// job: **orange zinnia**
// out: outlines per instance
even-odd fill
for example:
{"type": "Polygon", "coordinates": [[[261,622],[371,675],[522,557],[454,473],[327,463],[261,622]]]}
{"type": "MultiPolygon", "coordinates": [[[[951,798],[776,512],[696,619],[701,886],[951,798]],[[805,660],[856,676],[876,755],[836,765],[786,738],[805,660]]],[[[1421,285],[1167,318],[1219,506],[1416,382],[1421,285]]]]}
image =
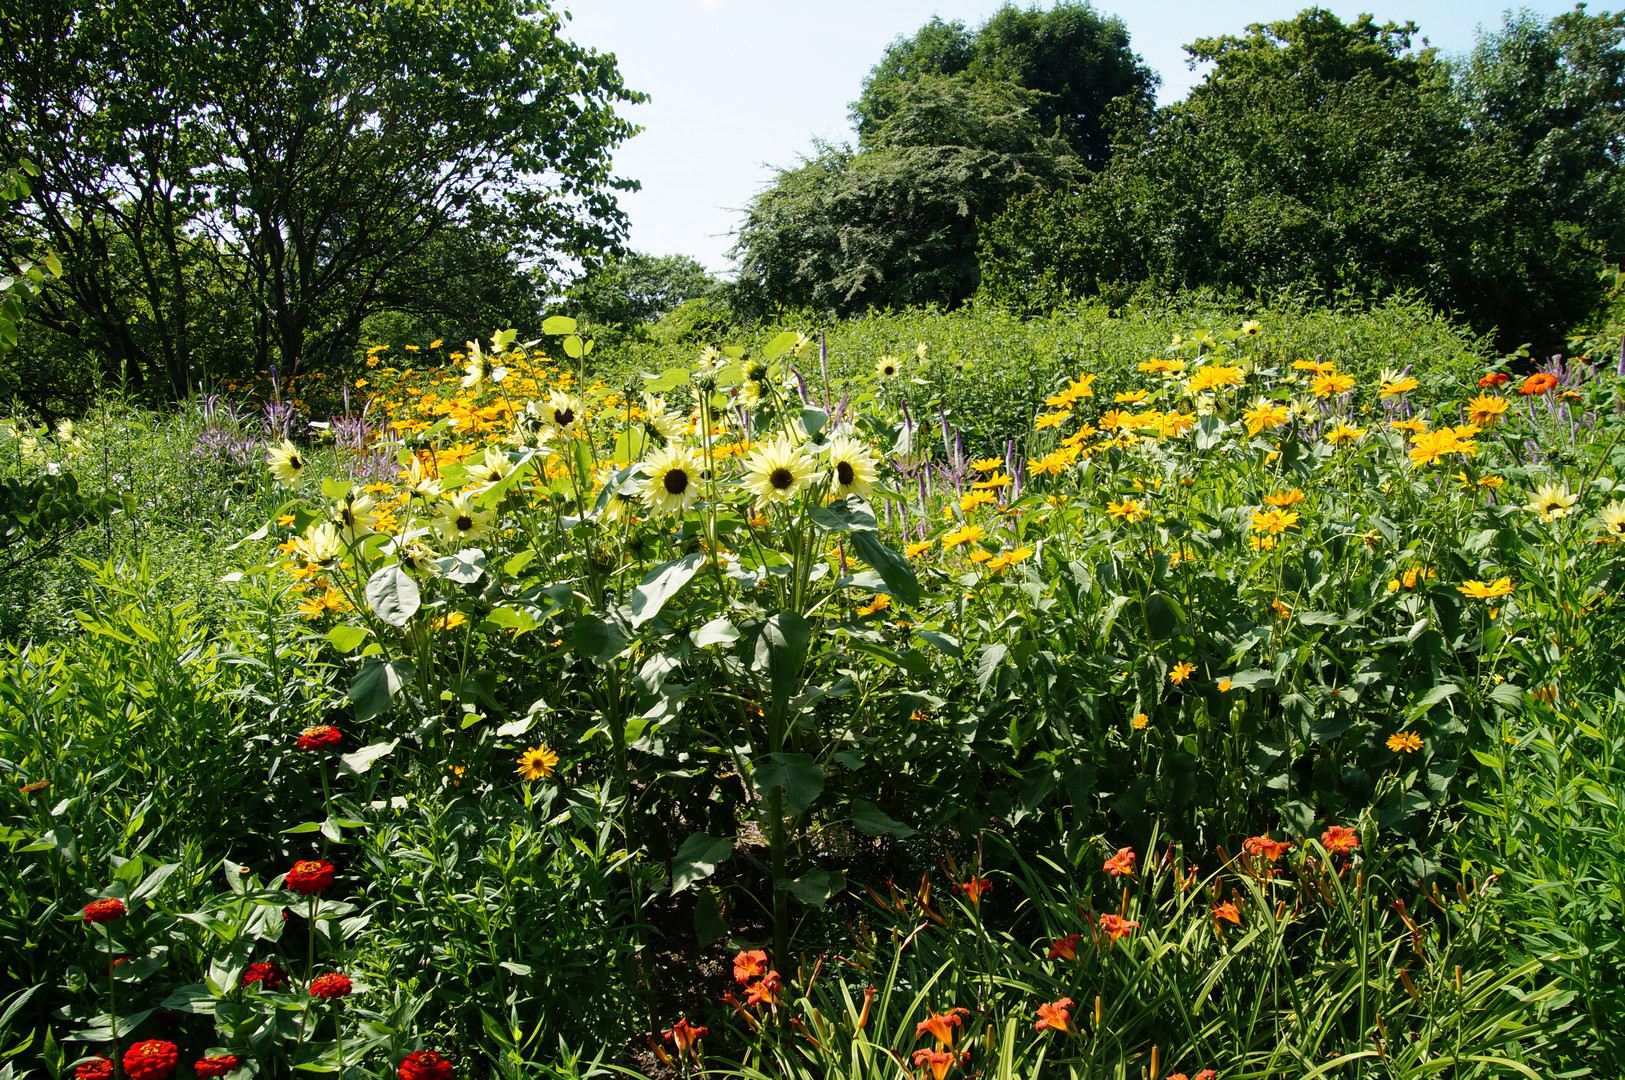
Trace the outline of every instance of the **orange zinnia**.
{"type": "Polygon", "coordinates": [[[1115,877],[1126,875],[1132,876],[1135,871],[1136,855],[1131,847],[1123,847],[1118,850],[1116,854],[1104,863],[1103,871],[1115,877]]]}
{"type": "Polygon", "coordinates": [[[1557,385],[1558,381],[1557,376],[1547,373],[1537,373],[1527,377],[1519,388],[1519,393],[1523,395],[1543,395],[1557,385]]]}
{"type": "Polygon", "coordinates": [[[1051,1003],[1039,1005],[1037,1011],[1038,1019],[1035,1025],[1035,1031],[1056,1030],[1069,1033],[1077,1031],[1071,1022],[1069,1009],[1073,1004],[1073,998],[1063,998],[1051,1003]]]}

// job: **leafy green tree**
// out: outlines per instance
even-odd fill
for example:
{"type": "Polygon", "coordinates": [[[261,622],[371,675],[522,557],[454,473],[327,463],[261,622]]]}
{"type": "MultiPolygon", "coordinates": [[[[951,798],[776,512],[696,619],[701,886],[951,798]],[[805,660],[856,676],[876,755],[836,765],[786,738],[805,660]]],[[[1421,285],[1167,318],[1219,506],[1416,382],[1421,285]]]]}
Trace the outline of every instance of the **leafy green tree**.
{"type": "Polygon", "coordinates": [[[1043,133],[1062,135],[1068,146],[1090,169],[1102,166],[1110,154],[1109,112],[1113,101],[1123,97],[1148,105],[1158,79],[1130,48],[1128,32],[1119,18],[1101,15],[1089,3],[1062,0],[1048,10],[1006,3],[973,33],[962,23],[933,19],[912,36],[893,43],[865,81],[860,99],[851,106],[854,123],[865,146],[880,136],[881,126],[895,113],[915,82],[931,75],[955,75],[1013,85],[1036,92],[1030,108],[1043,133]]]}
{"type": "Polygon", "coordinates": [[[696,260],[684,255],[655,256],[631,252],[622,257],[605,259],[587,268],[566,291],[566,301],[573,313],[594,328],[594,335],[601,341],[607,341],[599,327],[621,337],[642,337],[653,324],[684,303],[715,295],[721,283],[696,260]]]}
{"type": "Polygon", "coordinates": [[[1212,62],[1213,70],[1186,100],[1122,126],[1122,143],[1108,167],[1077,191],[1022,201],[984,230],[981,267],[987,294],[1026,311],[1137,284],[1165,290],[1210,286],[1252,295],[1286,287],[1321,295],[1417,292],[1442,309],[1460,313],[1479,330],[1499,329],[1503,345],[1551,341],[1585,304],[1596,273],[1586,264],[1583,237],[1553,221],[1542,207],[1542,189],[1511,144],[1476,136],[1454,101],[1450,72],[1431,50],[1410,48],[1415,25],[1378,24],[1366,15],[1347,25],[1324,10],[1310,9],[1287,21],[1249,27],[1245,36],[1201,40],[1188,47],[1194,60],[1212,62]]]}
{"type": "Polygon", "coordinates": [[[1528,11],[1509,12],[1500,31],[1483,36],[1473,51],[1455,70],[1455,87],[1469,126],[1478,141],[1499,144],[1522,160],[1543,193],[1542,206],[1551,219],[1576,223],[1615,260],[1625,257],[1625,182],[1619,165],[1625,160],[1625,13],[1588,14],[1580,5],[1544,23],[1528,11]]]}
{"type": "Polygon", "coordinates": [[[895,110],[875,130],[868,148],[823,146],[798,168],[781,170],[774,184],[753,200],[734,252],[742,259],[735,300],[746,311],[764,311],[775,305],[803,306],[843,316],[878,307],[960,303],[977,287],[976,224],[993,216],[1015,195],[1059,186],[1074,179],[1076,168],[1063,140],[1045,135],[1031,108],[1034,94],[1005,83],[972,81],[946,76],[923,76],[897,95],[895,110]]]}
{"type": "Polygon", "coordinates": [[[70,268],[59,294],[40,305],[41,321],[98,349],[113,369],[182,393],[220,312],[199,302],[199,284],[246,301],[255,360],[279,360],[286,372],[347,353],[367,315],[390,309],[433,309],[456,279],[478,268],[466,255],[479,249],[487,273],[507,274],[613,248],[625,232],[614,194],[633,185],[612,175],[607,152],[635,130],[613,112],[616,104],[641,99],[623,86],[612,58],[561,38],[562,17],[543,0],[405,2],[234,0],[200,9],[172,0],[116,0],[87,9],[71,0],[42,0],[14,10],[0,49],[0,96],[9,122],[0,133],[0,165],[27,155],[47,163],[24,210],[25,231],[61,249],[70,268]],[[120,269],[120,249],[134,257],[134,271],[120,269]]]}

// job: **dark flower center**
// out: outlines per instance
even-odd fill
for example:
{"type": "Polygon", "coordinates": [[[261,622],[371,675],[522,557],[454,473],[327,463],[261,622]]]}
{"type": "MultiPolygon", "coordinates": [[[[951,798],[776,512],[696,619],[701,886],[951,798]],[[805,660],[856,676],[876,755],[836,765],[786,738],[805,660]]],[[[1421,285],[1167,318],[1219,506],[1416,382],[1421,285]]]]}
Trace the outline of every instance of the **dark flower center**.
{"type": "Polygon", "coordinates": [[[471,515],[464,514],[458,516],[455,522],[455,526],[458,531],[470,531],[475,526],[471,515]]]}
{"type": "Polygon", "coordinates": [[[566,408],[561,410],[555,410],[554,414],[557,425],[561,427],[566,427],[573,423],[575,416],[574,410],[570,408],[566,408]]]}
{"type": "Polygon", "coordinates": [[[300,470],[303,466],[302,460],[296,455],[290,455],[287,461],[288,466],[292,469],[296,471],[300,470]]]}
{"type": "Polygon", "coordinates": [[[837,462],[835,471],[839,483],[843,486],[851,486],[855,477],[855,472],[850,462],[844,460],[837,462]]]}
{"type": "Polygon", "coordinates": [[[670,495],[680,495],[685,492],[689,484],[688,474],[680,468],[672,468],[666,474],[662,483],[665,489],[670,495]]]}
{"type": "Polygon", "coordinates": [[[790,469],[784,467],[780,467],[773,470],[769,476],[769,481],[774,488],[780,490],[785,490],[791,487],[794,482],[794,476],[790,469]]]}

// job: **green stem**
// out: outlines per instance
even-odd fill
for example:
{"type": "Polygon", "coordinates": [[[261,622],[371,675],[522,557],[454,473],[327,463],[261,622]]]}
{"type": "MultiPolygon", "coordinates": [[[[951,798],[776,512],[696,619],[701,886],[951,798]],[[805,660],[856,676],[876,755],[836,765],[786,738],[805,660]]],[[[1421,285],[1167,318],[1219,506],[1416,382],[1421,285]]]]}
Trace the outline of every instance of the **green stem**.
{"type": "MultiPolygon", "coordinates": [[[[770,790],[768,799],[771,875],[770,886],[772,898],[774,945],[773,961],[780,967],[789,964],[789,925],[788,892],[779,888],[778,883],[786,877],[786,836],[784,824],[783,786],[775,786],[770,790]]],[[[785,735],[783,711],[774,705],[769,714],[769,743],[770,755],[782,752],[785,735]]]]}
{"type": "Polygon", "coordinates": [[[340,1020],[340,999],[335,998],[333,1002],[333,1018],[335,1026],[335,1039],[338,1056],[338,1080],[344,1080],[344,1053],[342,1041],[342,1026],[340,1020]]]}

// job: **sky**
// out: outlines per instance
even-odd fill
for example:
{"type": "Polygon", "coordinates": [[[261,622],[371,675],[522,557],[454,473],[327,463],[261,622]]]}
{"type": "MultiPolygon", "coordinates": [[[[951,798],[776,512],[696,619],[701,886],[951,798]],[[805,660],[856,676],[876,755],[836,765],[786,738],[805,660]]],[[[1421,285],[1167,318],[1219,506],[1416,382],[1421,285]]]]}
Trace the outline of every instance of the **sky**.
{"type": "MultiPolygon", "coordinates": [[[[623,107],[623,115],[645,129],[613,154],[616,174],[641,181],[642,190],[620,196],[631,223],[629,247],[652,255],[689,254],[720,275],[732,270],[726,254],[750,198],[771,183],[777,167],[795,166],[817,138],[836,143],[852,140],[847,107],[860,93],[862,80],[890,42],[914,32],[934,15],[975,27],[1001,5],[997,0],[566,0],[560,5],[572,15],[565,33],[575,41],[615,55],[626,86],[651,95],[645,104],[623,107]]],[[[1131,6],[1096,0],[1096,10],[1123,18],[1134,49],[1162,79],[1158,102],[1178,101],[1203,75],[1189,70],[1183,45],[1198,38],[1240,33],[1247,24],[1290,18],[1310,0],[1171,0],[1131,6]]],[[[1500,28],[1506,6],[1462,0],[1377,0],[1355,4],[1320,0],[1346,22],[1367,11],[1381,21],[1415,21],[1427,42],[1449,55],[1468,52],[1480,27],[1500,28]]],[[[1572,7],[1573,3],[1533,0],[1521,5],[1546,18],[1572,7]]]]}

